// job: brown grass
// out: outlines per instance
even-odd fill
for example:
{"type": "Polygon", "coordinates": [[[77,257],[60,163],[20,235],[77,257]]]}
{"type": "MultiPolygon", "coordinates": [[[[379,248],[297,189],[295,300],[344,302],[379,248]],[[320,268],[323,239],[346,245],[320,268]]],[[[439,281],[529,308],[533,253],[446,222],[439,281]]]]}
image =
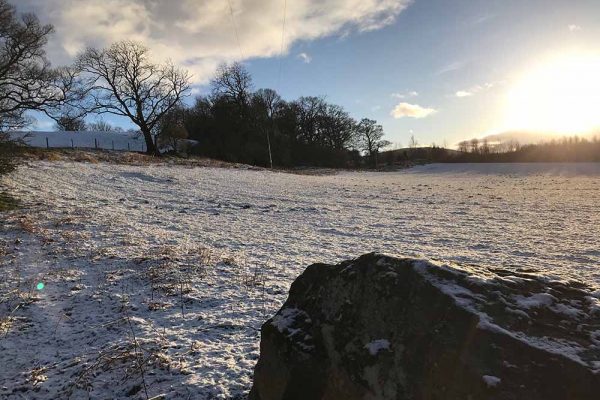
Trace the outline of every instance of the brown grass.
{"type": "Polygon", "coordinates": [[[18,220],[19,225],[22,230],[28,233],[33,234],[39,231],[36,225],[32,216],[30,215],[22,215],[18,220]]]}
{"type": "Polygon", "coordinates": [[[156,157],[141,153],[135,152],[116,151],[108,150],[93,150],[71,149],[67,148],[61,149],[54,149],[32,148],[26,147],[20,149],[18,156],[22,159],[28,160],[61,161],[69,161],[91,163],[109,163],[131,165],[145,165],[156,164],[175,165],[191,167],[239,168],[259,170],[263,168],[240,164],[232,163],[201,157],[194,156],[187,158],[168,156],[156,157]]]}

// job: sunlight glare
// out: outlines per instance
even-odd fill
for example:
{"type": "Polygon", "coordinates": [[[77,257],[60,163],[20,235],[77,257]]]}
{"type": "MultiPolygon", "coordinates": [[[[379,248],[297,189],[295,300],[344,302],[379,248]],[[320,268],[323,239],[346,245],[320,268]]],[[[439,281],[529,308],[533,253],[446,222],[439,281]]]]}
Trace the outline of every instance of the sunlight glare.
{"type": "Polygon", "coordinates": [[[600,127],[600,55],[580,54],[573,54],[550,59],[527,71],[508,92],[506,108],[506,128],[514,130],[533,130],[561,134],[579,134],[589,132],[600,127]]]}

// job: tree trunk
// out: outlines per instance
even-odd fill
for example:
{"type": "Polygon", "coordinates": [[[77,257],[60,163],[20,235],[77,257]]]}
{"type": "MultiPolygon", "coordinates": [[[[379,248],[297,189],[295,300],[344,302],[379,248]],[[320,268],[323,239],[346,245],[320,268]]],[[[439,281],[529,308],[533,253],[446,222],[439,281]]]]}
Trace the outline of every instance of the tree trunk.
{"type": "Polygon", "coordinates": [[[159,150],[155,143],[152,135],[149,129],[145,128],[141,128],[142,133],[143,133],[146,145],[146,154],[155,156],[159,156],[161,155],[159,150]]]}

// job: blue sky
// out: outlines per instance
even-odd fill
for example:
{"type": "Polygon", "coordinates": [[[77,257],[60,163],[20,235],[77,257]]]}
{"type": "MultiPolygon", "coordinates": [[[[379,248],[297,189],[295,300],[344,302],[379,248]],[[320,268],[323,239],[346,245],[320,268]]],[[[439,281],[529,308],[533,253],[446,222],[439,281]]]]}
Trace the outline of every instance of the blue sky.
{"type": "MultiPolygon", "coordinates": [[[[46,17],[57,26],[57,37],[50,45],[55,63],[66,63],[83,44],[104,44],[122,38],[132,38],[147,42],[152,49],[173,59],[188,63],[192,53],[200,62],[192,68],[199,93],[207,91],[206,82],[218,62],[242,59],[254,77],[255,87],[274,87],[288,100],[304,95],[325,95],[329,101],[342,105],[356,118],[369,117],[381,122],[389,140],[406,144],[413,134],[421,144],[438,143],[452,145],[463,139],[513,129],[536,129],[536,123],[529,126],[510,126],[506,111],[507,96],[520,84],[522,93],[529,91],[527,83],[544,62],[551,65],[557,57],[581,59],[580,53],[597,57],[600,47],[600,1],[524,0],[372,0],[360,2],[337,0],[318,2],[290,2],[284,56],[280,60],[282,1],[265,2],[233,0],[233,18],[215,1],[181,0],[194,9],[203,9],[193,24],[173,10],[169,23],[185,26],[190,37],[183,39],[163,34],[157,22],[166,14],[153,9],[143,0],[130,1],[120,14],[106,11],[100,4],[117,2],[125,0],[94,1],[24,0],[23,8],[35,10],[43,21],[46,17]],[[59,12],[66,3],[87,7],[83,15],[93,16],[107,12],[105,19],[116,28],[110,35],[87,27],[92,21],[79,26],[67,21],[67,11],[59,12]],[[147,25],[136,26],[133,16],[145,13],[147,25]],[[208,37],[202,19],[216,19],[208,37]],[[238,28],[240,46],[235,39],[233,24],[238,28]],[[69,33],[75,29],[85,30],[80,37],[69,33]],[[282,64],[281,82],[277,77],[282,64]]],[[[533,112],[541,119],[548,110],[560,109],[560,101],[570,93],[557,93],[556,105],[533,112]]],[[[575,101],[595,102],[598,98],[577,92],[575,101]]],[[[526,106],[537,99],[533,94],[519,99],[526,106]]],[[[550,71],[549,79],[556,80],[550,71]]]]}

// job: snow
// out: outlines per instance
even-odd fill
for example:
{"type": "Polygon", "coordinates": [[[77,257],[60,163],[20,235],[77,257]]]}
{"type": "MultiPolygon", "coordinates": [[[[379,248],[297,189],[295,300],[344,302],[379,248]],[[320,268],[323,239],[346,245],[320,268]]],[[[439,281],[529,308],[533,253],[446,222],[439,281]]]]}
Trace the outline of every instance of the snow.
{"type": "Polygon", "coordinates": [[[388,340],[384,339],[378,339],[366,344],[364,347],[369,351],[370,355],[375,356],[381,351],[384,350],[388,350],[390,346],[390,344],[388,340]]]}
{"type": "Polygon", "coordinates": [[[518,295],[513,297],[516,303],[520,308],[524,308],[526,309],[543,307],[552,305],[557,299],[553,296],[549,294],[545,293],[537,293],[530,296],[524,296],[518,295]]]}
{"type": "Polygon", "coordinates": [[[293,330],[291,329],[294,324],[299,318],[303,318],[307,322],[311,322],[307,315],[304,311],[294,308],[285,308],[278,314],[273,318],[272,325],[276,327],[279,331],[283,333],[287,331],[292,335],[299,330],[293,330]]]}
{"type": "MultiPolygon", "coordinates": [[[[509,326],[496,322],[493,315],[488,313],[487,309],[493,309],[495,304],[499,301],[513,307],[505,307],[506,311],[517,315],[521,318],[529,319],[529,315],[519,308],[532,309],[546,308],[576,321],[583,316],[589,321],[596,321],[593,316],[595,310],[591,309],[588,315],[578,309],[574,308],[575,304],[567,305],[563,303],[557,303],[558,299],[546,293],[538,293],[530,296],[514,295],[505,296],[500,292],[495,292],[499,297],[492,299],[488,299],[481,293],[476,294],[462,287],[467,282],[485,291],[486,279],[485,272],[481,267],[473,265],[460,266],[456,265],[445,265],[438,262],[432,262],[424,260],[418,260],[414,265],[416,271],[441,291],[451,297],[457,305],[464,308],[478,316],[479,320],[477,328],[506,335],[539,349],[568,358],[580,364],[591,368],[595,373],[600,371],[596,368],[600,346],[594,339],[594,331],[590,334],[592,339],[589,348],[584,347],[577,339],[542,336],[518,330],[511,330],[509,326]],[[475,275],[464,277],[462,270],[467,270],[474,274],[479,273],[479,277],[475,275]],[[438,274],[440,269],[450,273],[450,277],[438,274]]],[[[588,332],[593,327],[587,327],[588,332]]]]}
{"type": "Polygon", "coordinates": [[[494,387],[498,386],[501,382],[501,379],[497,377],[489,375],[484,375],[482,378],[488,387],[494,387]]]}
{"type": "MultiPolygon", "coordinates": [[[[0,226],[0,270],[5,278],[0,286],[0,399],[17,390],[28,398],[47,399],[63,398],[66,390],[73,390],[73,398],[123,398],[130,390],[133,398],[144,398],[139,364],[143,364],[149,397],[164,394],[169,398],[219,399],[244,398],[251,386],[252,372],[258,356],[260,327],[285,301],[291,282],[312,262],[339,262],[371,251],[439,260],[430,264],[460,273],[454,263],[483,265],[513,270],[527,268],[536,274],[563,281],[580,280],[600,289],[598,238],[600,234],[600,166],[596,164],[526,165],[433,165],[395,173],[345,172],[327,176],[301,175],[234,169],[193,168],[160,165],[138,166],[60,162],[31,162],[1,180],[22,202],[26,209],[7,214],[0,226]],[[40,292],[34,289],[39,281],[47,285],[40,292]]],[[[580,349],[507,331],[482,315],[481,328],[496,329],[577,359],[580,349]]],[[[477,305],[478,294],[449,284],[445,290],[465,307],[477,305]]],[[[483,276],[472,284],[493,286],[481,268],[469,267],[483,276]]],[[[284,318],[275,326],[295,329],[295,320],[284,318]]],[[[522,309],[514,299],[506,298],[508,308],[522,309]]],[[[598,307],[598,295],[588,301],[598,307]]]]}

